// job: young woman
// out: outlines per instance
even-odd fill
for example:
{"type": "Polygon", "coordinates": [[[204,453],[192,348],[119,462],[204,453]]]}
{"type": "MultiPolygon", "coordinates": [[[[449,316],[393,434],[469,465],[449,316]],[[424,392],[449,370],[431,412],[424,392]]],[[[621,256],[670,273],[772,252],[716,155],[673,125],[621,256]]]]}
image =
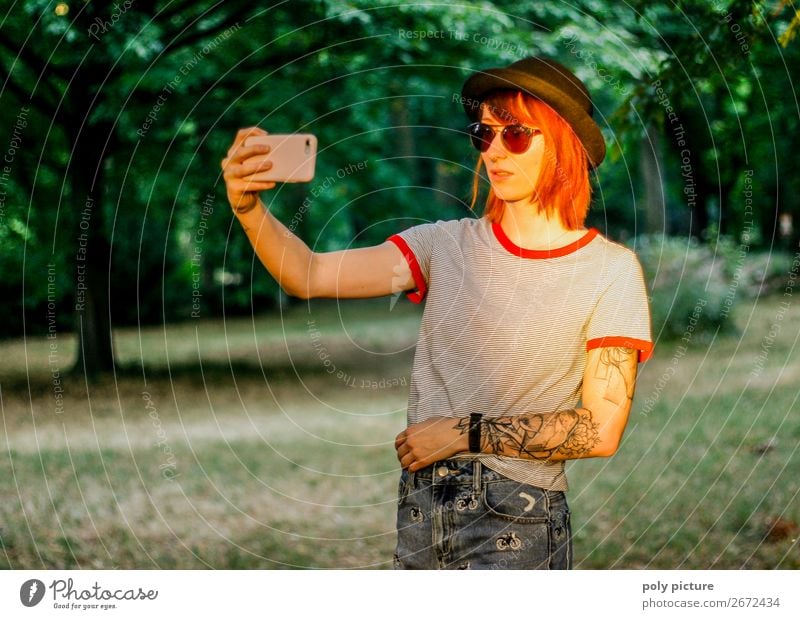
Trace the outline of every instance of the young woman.
{"type": "Polygon", "coordinates": [[[570,569],[572,545],[564,461],[571,459],[612,456],[620,443],[631,407],[638,363],[651,355],[650,315],[641,268],[633,252],[604,238],[597,230],[582,227],[590,201],[589,171],[604,159],[605,147],[587,89],[566,67],[550,59],[539,57],[476,73],[464,85],[461,100],[470,119],[469,137],[480,153],[476,177],[485,166],[491,188],[484,217],[417,225],[374,247],[326,253],[314,253],[266,210],[257,195],[275,184],[259,181],[259,173],[271,167],[261,146],[243,147],[244,138],[265,133],[256,127],[240,131],[222,164],[230,202],[263,264],[289,294],[301,297],[367,298],[405,291],[413,302],[426,301],[412,374],[407,426],[394,443],[402,469],[399,493],[396,568],[461,568],[570,569]]]}

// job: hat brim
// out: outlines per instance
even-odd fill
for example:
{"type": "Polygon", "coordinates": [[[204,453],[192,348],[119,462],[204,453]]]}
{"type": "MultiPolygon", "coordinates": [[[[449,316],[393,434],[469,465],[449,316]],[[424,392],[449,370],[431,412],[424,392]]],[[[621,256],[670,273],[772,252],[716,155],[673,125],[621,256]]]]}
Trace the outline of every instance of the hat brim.
{"type": "Polygon", "coordinates": [[[582,107],[574,98],[569,96],[551,82],[511,68],[497,68],[474,73],[464,84],[461,101],[470,120],[480,120],[480,104],[491,91],[502,89],[519,90],[544,101],[565,119],[585,148],[590,166],[595,169],[604,159],[606,152],[605,140],[599,127],[587,111],[592,109],[591,101],[587,99],[582,107]]]}

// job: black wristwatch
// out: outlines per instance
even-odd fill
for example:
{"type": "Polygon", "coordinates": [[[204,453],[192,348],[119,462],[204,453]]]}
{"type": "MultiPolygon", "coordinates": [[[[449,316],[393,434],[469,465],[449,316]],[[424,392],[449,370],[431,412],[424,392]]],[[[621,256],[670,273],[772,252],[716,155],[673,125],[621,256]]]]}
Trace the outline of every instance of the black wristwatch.
{"type": "Polygon", "coordinates": [[[472,453],[481,453],[481,424],[482,414],[478,413],[472,413],[470,416],[470,422],[468,436],[469,451],[472,453]]]}

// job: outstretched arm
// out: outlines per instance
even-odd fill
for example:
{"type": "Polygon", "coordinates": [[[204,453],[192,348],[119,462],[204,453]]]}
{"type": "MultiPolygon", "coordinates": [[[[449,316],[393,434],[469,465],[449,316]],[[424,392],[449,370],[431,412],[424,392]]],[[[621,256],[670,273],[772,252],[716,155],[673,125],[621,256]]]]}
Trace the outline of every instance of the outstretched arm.
{"type": "MultiPolygon", "coordinates": [[[[481,452],[517,458],[552,461],[592,457],[606,457],[615,454],[625,429],[634,393],[637,368],[637,350],[617,347],[603,347],[588,351],[582,390],[582,407],[547,413],[534,413],[483,419],[481,423],[481,452]]],[[[437,417],[411,426],[399,434],[395,444],[401,465],[411,471],[416,471],[437,461],[468,450],[469,418],[437,417]]]]}
{"type": "Polygon", "coordinates": [[[360,298],[382,296],[412,289],[415,285],[411,271],[400,249],[389,241],[377,246],[322,253],[313,251],[297,236],[273,216],[259,198],[259,193],[274,188],[276,183],[263,180],[273,163],[268,159],[269,147],[264,145],[243,146],[249,136],[266,136],[267,132],[257,127],[239,130],[225,158],[221,162],[229,202],[261,262],[287,294],[303,298],[321,297],[360,298]]]}

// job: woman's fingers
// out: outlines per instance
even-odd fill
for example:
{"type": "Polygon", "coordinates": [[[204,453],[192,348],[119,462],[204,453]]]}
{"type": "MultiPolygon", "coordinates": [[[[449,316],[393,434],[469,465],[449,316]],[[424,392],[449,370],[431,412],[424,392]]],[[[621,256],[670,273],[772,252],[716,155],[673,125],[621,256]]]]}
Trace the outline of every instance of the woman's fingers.
{"type": "Polygon", "coordinates": [[[240,129],[237,132],[236,141],[243,141],[247,137],[251,135],[259,135],[264,136],[268,135],[268,132],[258,126],[249,127],[240,129]]]}
{"type": "Polygon", "coordinates": [[[406,442],[407,436],[405,431],[397,435],[395,442],[396,455],[401,465],[401,468],[406,469],[414,460],[411,448],[406,442]]]}
{"type": "Polygon", "coordinates": [[[267,155],[270,151],[269,145],[254,145],[249,147],[233,148],[229,151],[228,156],[221,161],[221,166],[227,176],[241,176],[241,169],[249,169],[264,163],[272,163],[262,158],[254,159],[248,163],[247,160],[261,156],[267,155]]]}
{"type": "Polygon", "coordinates": [[[404,442],[397,446],[397,457],[402,469],[406,469],[410,472],[414,472],[423,468],[434,461],[429,456],[421,458],[408,444],[404,442]]]}
{"type": "Polygon", "coordinates": [[[240,164],[238,172],[238,177],[248,181],[248,177],[257,174],[257,173],[267,171],[273,167],[273,162],[259,157],[253,157],[240,164]]]}
{"type": "Polygon", "coordinates": [[[248,146],[240,146],[239,148],[235,149],[230,158],[231,162],[240,164],[244,163],[247,159],[261,155],[267,155],[270,151],[270,146],[265,144],[255,144],[248,146]]]}
{"type": "Polygon", "coordinates": [[[228,199],[232,207],[237,214],[244,214],[254,209],[258,204],[258,193],[275,187],[275,182],[263,178],[258,176],[272,167],[272,162],[265,160],[264,156],[270,152],[269,146],[263,144],[243,145],[247,138],[254,136],[265,136],[269,133],[258,127],[248,127],[238,131],[226,156],[220,163],[225,181],[228,199]]]}
{"type": "Polygon", "coordinates": [[[244,147],[244,142],[248,137],[257,136],[265,136],[269,134],[266,131],[258,127],[248,127],[250,128],[240,129],[237,133],[234,142],[229,151],[229,157],[231,153],[239,148],[251,148],[249,147],[244,147]]]}
{"type": "Polygon", "coordinates": [[[245,146],[244,143],[248,137],[257,136],[265,136],[269,134],[266,131],[258,127],[249,127],[238,131],[230,148],[228,149],[227,156],[223,161],[223,168],[228,164],[237,164],[252,156],[269,152],[269,146],[260,144],[245,146]]]}
{"type": "Polygon", "coordinates": [[[257,160],[249,163],[241,164],[227,164],[223,163],[223,176],[228,184],[234,186],[240,182],[270,182],[257,176],[271,169],[273,165],[271,161],[257,160]]]}

